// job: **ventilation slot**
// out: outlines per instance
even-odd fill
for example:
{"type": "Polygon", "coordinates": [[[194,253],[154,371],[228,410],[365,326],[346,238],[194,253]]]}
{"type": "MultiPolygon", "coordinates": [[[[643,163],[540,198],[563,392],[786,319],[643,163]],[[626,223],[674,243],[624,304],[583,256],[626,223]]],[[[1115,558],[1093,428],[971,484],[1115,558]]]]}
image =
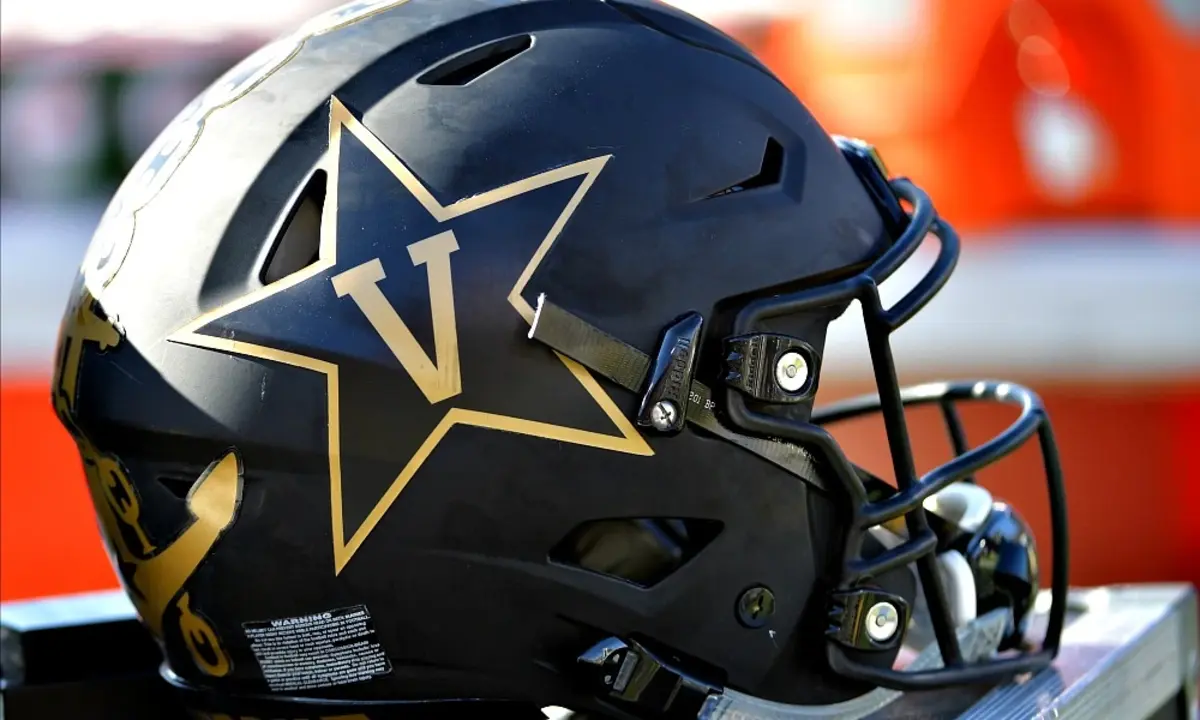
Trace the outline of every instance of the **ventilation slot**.
{"type": "Polygon", "coordinates": [[[419,84],[443,86],[461,86],[466,85],[532,47],[534,37],[527,35],[522,35],[498,41],[470,50],[448,60],[424,74],[418,80],[419,84]]]}
{"type": "Polygon", "coordinates": [[[768,138],[766,148],[764,153],[760,172],[753,177],[709,195],[706,199],[712,199],[738,193],[748,190],[775,185],[781,182],[784,160],[784,148],[775,138],[768,138]]]}
{"type": "Polygon", "coordinates": [[[550,551],[550,561],[578,567],[597,573],[621,579],[642,587],[649,587],[657,584],[684,565],[720,534],[723,527],[722,522],[711,520],[656,518],[610,519],[590,521],[577,526],[550,551]]]}
{"type": "Polygon", "coordinates": [[[317,171],[312,176],[297,200],[283,226],[278,239],[268,258],[260,278],[264,284],[269,284],[308,267],[318,260],[321,220],[328,177],[324,171],[317,171]]]}

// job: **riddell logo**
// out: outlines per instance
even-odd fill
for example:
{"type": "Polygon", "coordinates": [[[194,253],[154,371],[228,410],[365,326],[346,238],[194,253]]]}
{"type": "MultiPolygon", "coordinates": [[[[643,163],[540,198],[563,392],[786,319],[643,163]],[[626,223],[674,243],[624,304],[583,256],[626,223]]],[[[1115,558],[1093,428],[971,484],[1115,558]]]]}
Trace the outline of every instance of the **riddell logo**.
{"type": "Polygon", "coordinates": [[[686,396],[686,391],[690,389],[683,386],[686,379],[686,373],[692,360],[691,356],[692,344],[690,339],[686,337],[679,337],[671,354],[671,362],[668,377],[672,394],[675,397],[682,398],[686,396]]]}

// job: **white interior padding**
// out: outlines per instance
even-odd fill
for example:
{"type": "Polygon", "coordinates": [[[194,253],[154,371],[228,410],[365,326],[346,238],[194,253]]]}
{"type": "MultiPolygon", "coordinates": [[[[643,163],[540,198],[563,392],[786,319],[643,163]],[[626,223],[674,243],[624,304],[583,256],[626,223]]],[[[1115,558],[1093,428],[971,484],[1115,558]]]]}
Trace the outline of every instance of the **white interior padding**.
{"type": "Polygon", "coordinates": [[[993,498],[989,491],[975,483],[957,482],[927,499],[924,503],[925,510],[935,514],[944,520],[958,526],[966,532],[974,532],[980,528],[992,510],[993,498]]]}
{"type": "Polygon", "coordinates": [[[951,550],[937,556],[939,570],[945,591],[949,611],[953,620],[954,626],[958,628],[975,619],[977,610],[976,600],[977,600],[974,576],[966,559],[959,551],[951,550]]]}

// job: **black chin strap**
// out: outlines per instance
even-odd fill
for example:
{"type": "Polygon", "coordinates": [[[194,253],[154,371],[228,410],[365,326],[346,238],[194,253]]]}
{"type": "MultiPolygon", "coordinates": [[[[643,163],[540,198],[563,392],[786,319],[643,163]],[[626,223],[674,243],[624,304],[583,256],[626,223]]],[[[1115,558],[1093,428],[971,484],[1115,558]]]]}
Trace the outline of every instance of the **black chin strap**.
{"type": "MultiPolygon", "coordinates": [[[[658,384],[652,376],[658,373],[649,355],[613,337],[549,301],[541,294],[529,336],[635,394],[650,397],[658,384]]],[[[804,481],[823,490],[829,490],[818,474],[813,458],[807,451],[793,444],[736,433],[723,426],[716,417],[716,401],[711,390],[702,382],[692,379],[689,386],[684,387],[681,400],[677,405],[684,421],[747,450],[795,475],[804,481]]],[[[680,352],[670,347],[664,356],[669,360],[680,352]]],[[[660,352],[658,365],[663,366],[664,353],[660,352]]]]}

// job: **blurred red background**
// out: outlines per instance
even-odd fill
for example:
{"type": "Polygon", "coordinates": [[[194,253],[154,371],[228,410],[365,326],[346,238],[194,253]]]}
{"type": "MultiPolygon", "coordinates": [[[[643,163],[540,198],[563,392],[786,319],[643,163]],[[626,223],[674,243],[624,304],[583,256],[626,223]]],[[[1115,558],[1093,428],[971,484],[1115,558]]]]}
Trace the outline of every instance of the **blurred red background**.
{"type": "MultiPolygon", "coordinates": [[[[1200,6],[1174,0],[883,0],[709,2],[679,0],[676,4],[709,18],[755,49],[806,102],[829,131],[868,139],[879,146],[893,173],[909,176],[929,190],[942,213],[965,235],[961,272],[924,314],[895,337],[903,382],[996,375],[1031,385],[1044,397],[1056,429],[1068,483],[1073,584],[1200,579],[1200,466],[1193,447],[1200,439],[1200,211],[1195,168],[1200,167],[1200,6]]],[[[50,355],[65,294],[106,198],[153,135],[203,86],[253,47],[333,2],[263,2],[251,21],[216,7],[159,12],[141,28],[81,17],[68,33],[32,4],[7,3],[0,63],[3,93],[0,168],[3,375],[0,384],[0,601],[110,587],[117,583],[102,549],[73,447],[53,417],[49,399],[50,355]]],[[[1035,447],[987,472],[980,480],[1024,511],[1041,538],[1049,536],[1045,492],[1035,447]]],[[[862,344],[852,317],[832,331],[821,402],[873,390],[862,344]]],[[[851,458],[886,476],[890,463],[881,427],[855,423],[838,430],[851,458]]],[[[920,466],[946,459],[948,447],[936,414],[914,413],[911,422],[920,466]]],[[[982,406],[963,412],[972,441],[981,442],[1016,416],[982,406]]]]}

